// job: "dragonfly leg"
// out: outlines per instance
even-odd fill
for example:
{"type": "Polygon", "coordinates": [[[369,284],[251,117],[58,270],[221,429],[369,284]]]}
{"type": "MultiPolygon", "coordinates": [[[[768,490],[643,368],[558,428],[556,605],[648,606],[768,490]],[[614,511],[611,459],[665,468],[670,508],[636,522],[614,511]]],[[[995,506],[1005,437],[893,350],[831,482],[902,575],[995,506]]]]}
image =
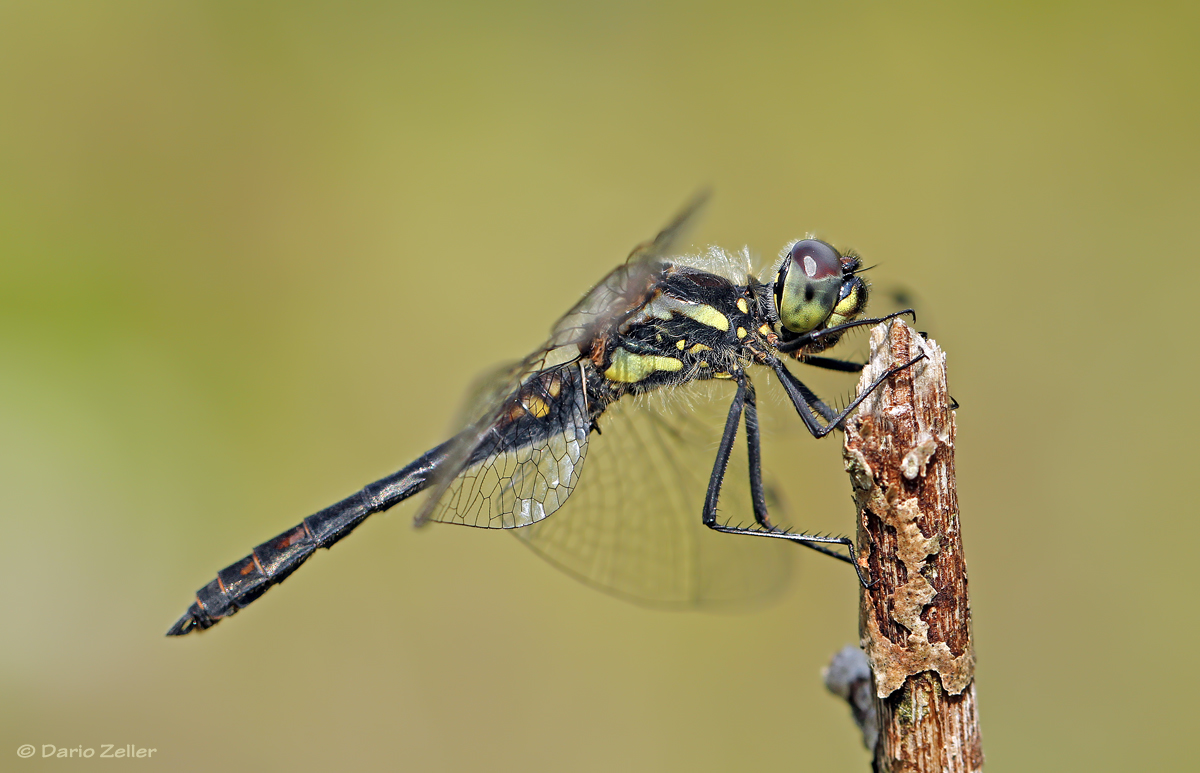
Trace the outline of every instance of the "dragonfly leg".
{"type": "MultiPolygon", "coordinates": [[[[717,530],[722,530],[716,519],[716,511],[721,487],[727,468],[738,426],[745,408],[747,397],[750,387],[744,372],[734,374],[737,380],[737,390],[731,404],[718,449],[707,491],[702,516],[704,525],[717,530]]],[[[762,509],[765,511],[765,500],[762,509]]]]}
{"type": "Polygon", "coordinates": [[[706,497],[702,519],[705,526],[721,533],[778,538],[791,541],[853,565],[863,587],[871,586],[854,557],[855,548],[852,540],[846,537],[832,537],[791,532],[774,526],[769,520],[762,481],[760,440],[755,397],[753,386],[744,373],[738,375],[738,390],[731,405],[718,450],[706,497]],[[735,440],[738,426],[744,413],[746,423],[751,494],[757,529],[723,525],[717,522],[717,506],[720,490],[735,440]],[[844,545],[850,554],[843,554],[824,545],[844,545]]]}
{"type": "Polygon", "coordinates": [[[814,403],[819,403],[813,392],[791,373],[781,361],[777,359],[770,363],[777,374],[789,397],[809,432],[816,438],[821,438],[838,428],[854,409],[889,377],[911,366],[925,357],[923,353],[907,362],[892,368],[884,373],[865,389],[844,409],[835,415],[827,417],[814,403]],[[814,415],[814,411],[826,418],[827,424],[821,425],[814,415]]]}
{"type": "Polygon", "coordinates": [[[744,419],[747,435],[750,490],[755,520],[762,527],[768,529],[774,528],[770,521],[765,498],[765,492],[762,479],[760,437],[755,392],[752,384],[748,382],[744,410],[744,419]]]}
{"type": "MultiPolygon", "coordinates": [[[[813,410],[819,415],[828,423],[833,421],[837,413],[819,398],[815,394],[810,388],[798,379],[792,377],[790,384],[801,393],[803,397],[805,404],[813,410]]],[[[790,378],[790,371],[785,371],[790,378]]],[[[785,390],[789,387],[785,382],[785,390]]],[[[781,380],[785,378],[781,374],[781,380]]]]}
{"type": "Polygon", "coordinates": [[[803,364],[824,369],[842,372],[861,372],[867,363],[853,362],[834,358],[830,358],[818,356],[811,356],[805,358],[801,361],[803,364]]]}

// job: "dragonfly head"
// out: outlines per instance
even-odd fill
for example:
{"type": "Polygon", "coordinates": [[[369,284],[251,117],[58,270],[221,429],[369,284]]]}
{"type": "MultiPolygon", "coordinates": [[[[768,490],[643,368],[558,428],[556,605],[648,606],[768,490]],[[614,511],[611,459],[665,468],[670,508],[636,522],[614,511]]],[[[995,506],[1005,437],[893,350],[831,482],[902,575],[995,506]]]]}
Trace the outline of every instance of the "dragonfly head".
{"type": "Polygon", "coordinates": [[[867,285],[856,274],[862,263],[853,253],[844,256],[828,243],[814,239],[803,239],[786,248],[777,276],[774,288],[776,305],[782,327],[794,334],[804,334],[854,321],[867,305],[867,285]]]}

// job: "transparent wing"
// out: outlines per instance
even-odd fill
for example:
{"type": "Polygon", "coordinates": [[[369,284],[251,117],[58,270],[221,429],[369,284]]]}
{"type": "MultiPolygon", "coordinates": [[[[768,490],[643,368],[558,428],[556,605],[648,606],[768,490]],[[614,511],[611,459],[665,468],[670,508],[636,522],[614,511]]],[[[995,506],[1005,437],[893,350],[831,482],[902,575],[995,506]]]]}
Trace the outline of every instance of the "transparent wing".
{"type": "Polygon", "coordinates": [[[618,321],[621,316],[637,309],[654,286],[656,279],[663,269],[665,260],[670,257],[681,239],[694,225],[708,198],[708,192],[702,191],[691,200],[653,240],[640,244],[632,250],[625,263],[614,269],[598,283],[570,310],[553,327],[549,347],[565,346],[587,340],[598,325],[610,325],[618,321]]]}
{"type": "MultiPolygon", "coordinates": [[[[711,607],[770,597],[784,587],[790,574],[792,547],[777,541],[720,534],[702,526],[701,509],[719,438],[732,391],[729,384],[711,382],[678,387],[673,395],[624,401],[611,407],[600,420],[602,435],[592,437],[588,467],[568,507],[554,517],[515,531],[514,535],[558,568],[605,592],[648,605],[668,607],[711,607]]],[[[752,524],[744,436],[741,432],[722,490],[719,514],[721,522],[752,524]]]]}
{"type": "MultiPolygon", "coordinates": [[[[640,306],[664,266],[662,259],[671,252],[680,237],[694,221],[707,198],[706,192],[696,196],[654,239],[635,248],[625,263],[613,270],[556,323],[546,344],[502,374],[492,376],[474,399],[486,398],[464,430],[457,436],[439,470],[428,499],[414,520],[418,526],[431,520],[489,527],[505,527],[507,513],[499,512],[506,507],[521,507],[532,501],[523,495],[528,489],[536,497],[543,484],[537,476],[544,477],[550,463],[543,454],[526,459],[525,452],[505,445],[501,437],[512,431],[510,414],[520,400],[519,393],[540,374],[565,367],[582,356],[580,343],[587,341],[595,331],[614,324],[640,306]],[[511,491],[520,493],[500,495],[492,486],[491,473],[511,491]],[[490,453],[499,455],[496,465],[485,465],[490,453]],[[511,465],[513,477],[505,474],[511,465]],[[462,518],[454,516],[461,508],[462,518]]],[[[549,501],[558,500],[559,506],[574,486],[572,482],[546,488],[557,492],[549,501]]],[[[580,427],[564,423],[558,427],[565,443],[580,427]]],[[[573,463],[573,475],[577,476],[583,457],[582,451],[573,463]]],[[[566,413],[555,415],[555,421],[566,421],[566,413]]],[[[521,423],[521,429],[536,429],[521,423]]],[[[525,450],[538,451],[538,447],[530,446],[525,450]]],[[[582,443],[586,452],[586,431],[582,443]]]]}
{"type": "Polygon", "coordinates": [[[588,448],[590,424],[582,378],[578,365],[569,364],[549,369],[528,380],[515,394],[501,403],[502,413],[477,443],[457,474],[451,479],[427,516],[429,520],[485,528],[513,528],[530,525],[555,512],[573,492],[588,448]]]}
{"type": "Polygon", "coordinates": [[[514,387],[514,376],[525,368],[525,361],[511,361],[498,364],[479,374],[468,386],[459,407],[459,411],[450,426],[456,430],[469,426],[485,414],[491,414],[497,405],[512,394],[514,387]]]}

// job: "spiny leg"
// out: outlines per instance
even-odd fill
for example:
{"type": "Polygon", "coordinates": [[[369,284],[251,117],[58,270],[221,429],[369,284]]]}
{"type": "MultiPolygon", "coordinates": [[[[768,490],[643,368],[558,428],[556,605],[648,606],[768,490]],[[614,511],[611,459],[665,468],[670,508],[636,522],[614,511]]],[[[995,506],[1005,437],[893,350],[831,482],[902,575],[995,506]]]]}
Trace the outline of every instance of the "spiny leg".
{"type": "MultiPolygon", "coordinates": [[[[841,372],[861,372],[867,363],[861,363],[833,358],[817,356],[809,356],[801,360],[802,364],[829,370],[841,372]]],[[[824,404],[813,396],[809,399],[813,407],[828,421],[833,414],[824,404]]],[[[950,395],[950,409],[955,410],[960,407],[959,403],[950,395]]],[[[918,331],[922,338],[928,338],[927,332],[918,331]]]]}
{"type": "Polygon", "coordinates": [[[720,492],[740,420],[745,406],[747,393],[747,380],[744,372],[740,371],[734,374],[737,380],[737,390],[731,404],[721,439],[718,445],[717,454],[707,490],[702,516],[703,523],[710,528],[720,529],[716,521],[716,510],[720,492]]]}
{"type": "Polygon", "coordinates": [[[813,415],[815,394],[790,372],[780,360],[775,359],[769,363],[778,375],[789,397],[809,432],[816,438],[824,437],[838,427],[853,410],[889,377],[911,366],[925,357],[923,353],[908,362],[890,369],[884,373],[865,389],[845,408],[839,413],[827,419],[827,424],[822,426],[813,415]]]}
{"type": "Polygon", "coordinates": [[[819,398],[815,394],[811,389],[797,379],[793,379],[793,386],[801,392],[808,406],[814,410],[827,422],[832,422],[837,414],[837,413],[819,398]]]}
{"type": "Polygon", "coordinates": [[[762,527],[769,530],[774,528],[769,519],[766,502],[761,469],[761,450],[755,391],[752,383],[747,382],[747,390],[744,408],[747,437],[750,490],[755,520],[762,527]]]}
{"type": "MultiPolygon", "coordinates": [[[[861,372],[866,363],[858,363],[831,358],[813,356],[805,358],[802,362],[803,364],[825,369],[843,372],[861,372]]],[[[810,406],[827,422],[831,422],[837,413],[816,396],[806,385],[797,380],[796,387],[801,390],[810,406]]]]}
{"type": "Polygon", "coordinates": [[[737,373],[738,387],[727,418],[708,488],[702,518],[704,525],[718,532],[785,539],[854,565],[860,583],[865,587],[871,586],[854,557],[855,549],[853,541],[846,537],[831,537],[790,532],[773,526],[769,520],[762,481],[760,440],[754,389],[744,373],[737,373]],[[738,424],[744,412],[746,420],[751,494],[755,518],[761,529],[751,529],[718,524],[716,513],[720,490],[736,436],[738,424]],[[828,544],[843,544],[850,552],[849,556],[822,546],[828,544]]]}
{"type": "MultiPolygon", "coordinates": [[[[769,531],[776,531],[776,527],[770,521],[765,499],[765,492],[762,479],[760,434],[757,414],[755,393],[752,384],[748,384],[746,400],[744,408],[748,450],[750,487],[755,519],[760,526],[769,531]]],[[[798,539],[807,535],[795,535],[797,543],[848,563],[855,563],[847,555],[798,539]]],[[[842,543],[852,550],[854,544],[847,538],[842,538],[842,543]]]]}

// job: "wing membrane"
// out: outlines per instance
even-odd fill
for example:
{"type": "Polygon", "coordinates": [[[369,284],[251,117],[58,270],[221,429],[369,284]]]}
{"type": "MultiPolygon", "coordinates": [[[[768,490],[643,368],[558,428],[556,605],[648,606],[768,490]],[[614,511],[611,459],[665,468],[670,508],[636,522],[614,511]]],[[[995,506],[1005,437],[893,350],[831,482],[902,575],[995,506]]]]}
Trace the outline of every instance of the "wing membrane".
{"type": "MultiPolygon", "coordinates": [[[[499,469],[482,464],[490,448],[493,454],[506,447],[495,437],[508,429],[508,413],[521,390],[537,375],[573,362],[581,356],[580,344],[597,328],[614,323],[621,315],[629,313],[663,267],[662,259],[669,254],[680,237],[695,220],[708,196],[701,192],[650,242],[635,247],[626,262],[611,272],[555,324],[548,342],[502,376],[492,380],[487,392],[494,399],[479,410],[465,430],[458,435],[439,470],[428,499],[414,520],[418,526],[432,520],[488,527],[508,521],[503,510],[510,506],[519,508],[529,501],[532,516],[539,486],[536,472],[547,462],[542,458],[525,460],[521,451],[502,452],[504,466],[499,469]],[[494,489],[488,471],[497,472],[497,487],[504,481],[511,481],[507,494],[483,495],[494,489]],[[515,479],[498,473],[512,463],[515,479]],[[524,495],[526,485],[533,500],[524,495]],[[462,518],[454,516],[462,508],[462,518]]],[[[571,485],[554,487],[559,507],[574,487],[573,479],[571,485]]],[[[578,427],[560,426],[564,438],[578,431],[578,427]]],[[[577,477],[583,455],[573,465],[577,477]]]]}
{"type": "Polygon", "coordinates": [[[618,323],[620,316],[636,310],[642,298],[654,284],[656,278],[682,236],[691,229],[707,201],[708,192],[701,192],[695,196],[653,240],[641,244],[633,249],[625,262],[610,272],[554,325],[548,348],[571,345],[586,340],[597,326],[618,323]]]}
{"type": "Polygon", "coordinates": [[[527,381],[517,393],[503,403],[501,415],[481,438],[456,476],[452,477],[428,516],[429,520],[486,528],[514,528],[533,524],[555,512],[573,492],[588,448],[590,424],[580,370],[575,364],[550,369],[527,381]]]}
{"type": "MultiPolygon", "coordinates": [[[[737,539],[708,530],[701,522],[702,504],[730,391],[728,384],[710,383],[677,388],[688,392],[686,399],[651,399],[612,406],[601,419],[602,434],[592,439],[587,472],[569,507],[557,516],[514,532],[515,536],[558,568],[605,592],[648,605],[679,608],[716,606],[771,596],[785,585],[791,568],[789,547],[774,540],[737,539]]],[[[721,522],[750,523],[753,519],[748,490],[744,444],[738,444],[739,452],[730,465],[721,499],[721,522]]]]}

